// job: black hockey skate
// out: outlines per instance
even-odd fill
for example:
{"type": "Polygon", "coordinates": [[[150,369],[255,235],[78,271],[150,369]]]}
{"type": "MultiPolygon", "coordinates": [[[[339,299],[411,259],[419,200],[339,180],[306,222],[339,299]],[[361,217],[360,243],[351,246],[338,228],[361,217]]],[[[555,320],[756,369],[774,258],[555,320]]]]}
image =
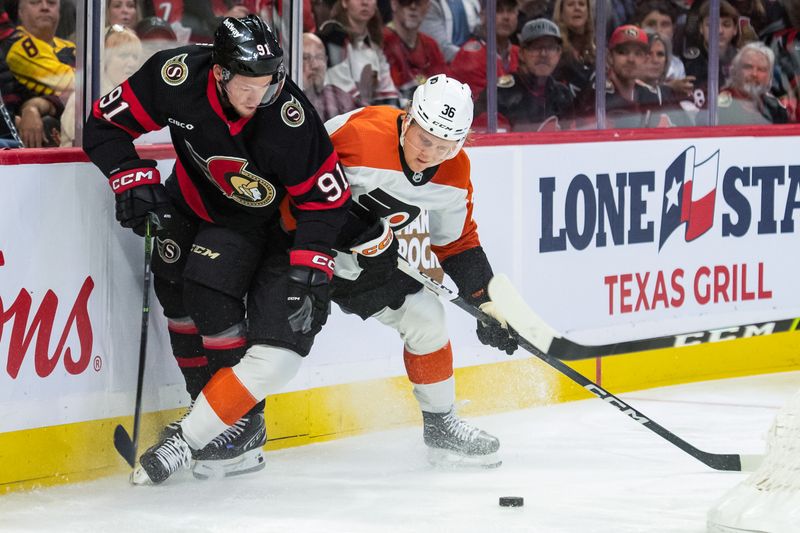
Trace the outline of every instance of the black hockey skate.
{"type": "Polygon", "coordinates": [[[234,476],[259,471],[265,467],[265,461],[262,449],[266,442],[266,433],[265,422],[263,412],[258,414],[242,417],[202,449],[193,453],[195,461],[192,471],[195,478],[203,479],[234,476]]]}
{"type": "Polygon", "coordinates": [[[184,439],[182,431],[179,427],[174,434],[160,441],[145,452],[139,459],[139,464],[132,473],[130,480],[134,485],[155,484],[160,484],[181,468],[188,468],[192,458],[192,450],[184,439]]]}
{"type": "Polygon", "coordinates": [[[423,411],[424,441],[429,449],[428,457],[431,464],[438,466],[479,466],[492,468],[500,466],[502,462],[497,455],[500,444],[497,438],[475,427],[458,417],[454,407],[448,413],[432,413],[423,411]]]}

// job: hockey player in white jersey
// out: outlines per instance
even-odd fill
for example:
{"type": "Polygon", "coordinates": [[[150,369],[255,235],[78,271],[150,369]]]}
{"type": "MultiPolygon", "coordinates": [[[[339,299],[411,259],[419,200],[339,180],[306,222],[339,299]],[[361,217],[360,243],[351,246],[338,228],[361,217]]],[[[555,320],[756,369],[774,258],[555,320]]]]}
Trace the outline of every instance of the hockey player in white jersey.
{"type": "Polygon", "coordinates": [[[350,182],[355,208],[384,221],[385,233],[346,252],[338,252],[331,298],[344,310],[366,319],[371,317],[398,331],[404,343],[403,355],[407,373],[422,411],[425,441],[433,462],[475,463],[488,466],[499,465],[499,440],[458,417],[455,410],[455,386],[453,372],[453,355],[446,326],[443,305],[435,295],[397,269],[396,244],[385,246],[391,237],[391,230],[398,230],[410,223],[424,210],[428,211],[431,247],[445,271],[458,286],[459,294],[498,320],[498,324],[477,324],[477,334],[481,342],[511,353],[518,347],[516,341],[500,324],[506,324],[488,298],[487,285],[493,274],[480,242],[472,213],[473,209],[469,159],[462,147],[468,135],[474,113],[470,87],[444,75],[437,75],[415,90],[409,112],[382,106],[367,107],[329,120],[326,126],[350,182]]]}

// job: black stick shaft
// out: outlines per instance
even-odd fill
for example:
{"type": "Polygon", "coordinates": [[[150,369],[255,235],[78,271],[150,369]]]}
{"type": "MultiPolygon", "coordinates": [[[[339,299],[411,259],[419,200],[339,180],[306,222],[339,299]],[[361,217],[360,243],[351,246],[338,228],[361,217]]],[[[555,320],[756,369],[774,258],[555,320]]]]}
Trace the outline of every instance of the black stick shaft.
{"type": "MultiPolygon", "coordinates": [[[[742,456],[735,454],[716,454],[703,451],[690,444],[618,398],[555,357],[541,351],[521,336],[517,335],[518,342],[521,347],[610,405],[617,409],[685,452],[708,466],[717,470],[732,471],[742,471],[742,456]]],[[[400,257],[399,266],[400,270],[420,282],[435,293],[448,299],[454,304],[469,314],[484,322],[493,322],[494,319],[444,286],[413,267],[400,257]]]]}
{"type": "Polygon", "coordinates": [[[152,246],[151,222],[149,215],[146,220],[145,231],[145,259],[143,285],[143,296],[139,353],[139,359],[137,377],[137,385],[135,403],[133,433],[132,441],[134,461],[137,456],[142,403],[143,385],[146,362],[146,354],[149,324],[149,297],[151,281],[151,268],[152,246]]]}

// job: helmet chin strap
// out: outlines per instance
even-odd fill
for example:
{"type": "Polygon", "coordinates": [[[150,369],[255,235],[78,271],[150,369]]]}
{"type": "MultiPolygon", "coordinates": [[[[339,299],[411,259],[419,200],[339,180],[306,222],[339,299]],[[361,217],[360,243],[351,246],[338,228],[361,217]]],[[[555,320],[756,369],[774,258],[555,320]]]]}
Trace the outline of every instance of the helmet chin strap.
{"type": "Polygon", "coordinates": [[[413,119],[410,114],[411,113],[406,113],[402,119],[400,136],[399,140],[401,148],[404,148],[405,135],[413,119]]]}

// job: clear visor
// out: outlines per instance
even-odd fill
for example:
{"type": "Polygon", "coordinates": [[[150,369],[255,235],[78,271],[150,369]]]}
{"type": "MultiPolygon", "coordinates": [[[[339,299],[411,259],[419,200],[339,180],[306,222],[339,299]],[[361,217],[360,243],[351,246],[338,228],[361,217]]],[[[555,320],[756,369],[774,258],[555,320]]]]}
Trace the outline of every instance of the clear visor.
{"type": "Polygon", "coordinates": [[[431,160],[445,160],[450,159],[455,156],[461,147],[463,142],[459,140],[448,140],[442,139],[425,130],[417,123],[411,120],[405,132],[404,139],[404,143],[408,143],[415,149],[423,154],[430,156],[431,160]]]}
{"type": "Polygon", "coordinates": [[[270,105],[275,102],[282,90],[285,79],[285,71],[281,65],[280,70],[275,74],[267,85],[263,86],[253,82],[251,78],[243,76],[234,79],[229,75],[229,80],[222,84],[224,90],[231,101],[252,100],[258,100],[258,107],[265,107],[270,105]]]}

